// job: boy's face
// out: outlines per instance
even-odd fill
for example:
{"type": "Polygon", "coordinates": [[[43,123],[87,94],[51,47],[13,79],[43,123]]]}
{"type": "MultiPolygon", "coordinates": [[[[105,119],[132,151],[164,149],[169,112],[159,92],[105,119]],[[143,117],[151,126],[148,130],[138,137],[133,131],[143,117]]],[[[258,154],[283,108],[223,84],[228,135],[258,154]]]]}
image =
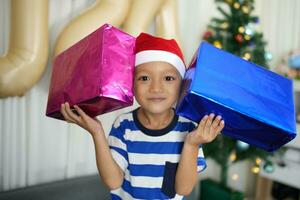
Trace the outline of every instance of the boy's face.
{"type": "Polygon", "coordinates": [[[179,93],[181,81],[181,77],[178,71],[170,64],[166,62],[154,61],[156,62],[151,62],[142,64],[136,67],[135,72],[134,88],[135,90],[135,97],[137,101],[141,106],[145,110],[151,113],[156,114],[162,113],[169,110],[174,105],[177,100],[179,93]]]}

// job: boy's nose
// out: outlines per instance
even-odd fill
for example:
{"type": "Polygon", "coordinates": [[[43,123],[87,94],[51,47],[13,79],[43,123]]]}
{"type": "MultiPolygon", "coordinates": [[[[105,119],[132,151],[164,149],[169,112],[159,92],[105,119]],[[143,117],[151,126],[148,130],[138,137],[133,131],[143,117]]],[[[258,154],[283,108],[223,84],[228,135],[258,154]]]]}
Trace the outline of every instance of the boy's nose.
{"type": "Polygon", "coordinates": [[[162,89],[162,85],[160,81],[158,80],[152,80],[150,86],[150,92],[160,92],[162,89]]]}

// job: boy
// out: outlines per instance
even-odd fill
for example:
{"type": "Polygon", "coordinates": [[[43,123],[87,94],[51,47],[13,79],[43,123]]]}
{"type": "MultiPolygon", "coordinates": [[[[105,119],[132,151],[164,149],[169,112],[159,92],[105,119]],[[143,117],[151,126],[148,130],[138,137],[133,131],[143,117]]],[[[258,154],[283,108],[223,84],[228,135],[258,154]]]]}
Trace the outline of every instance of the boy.
{"type": "Polygon", "coordinates": [[[68,103],[62,104],[61,111],[67,122],[75,123],[88,131],[92,136],[94,141],[98,171],[103,181],[111,191],[111,199],[182,199],[191,192],[197,181],[197,174],[206,167],[201,145],[212,141],[224,127],[224,122],[219,115],[215,118],[214,114],[206,115],[201,119],[197,128],[193,122],[177,115],[173,107],[177,100],[179,94],[181,82],[185,71],[185,67],[181,51],[175,40],[167,40],[142,33],[136,39],[136,64],[134,86],[136,100],[140,104],[139,108],[119,116],[114,123],[107,141],[100,121],[91,118],[84,113],[78,106],[74,106],[79,115],[72,112],[68,103]]]}

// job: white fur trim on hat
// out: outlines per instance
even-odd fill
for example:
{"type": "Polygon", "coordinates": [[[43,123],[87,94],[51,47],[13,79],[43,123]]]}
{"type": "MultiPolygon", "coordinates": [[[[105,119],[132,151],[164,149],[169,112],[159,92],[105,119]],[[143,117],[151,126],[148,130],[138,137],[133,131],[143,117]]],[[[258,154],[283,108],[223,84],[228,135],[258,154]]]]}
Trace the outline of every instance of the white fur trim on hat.
{"type": "Polygon", "coordinates": [[[184,63],[180,57],[175,54],[166,51],[158,50],[146,50],[144,51],[139,52],[136,54],[135,65],[136,66],[137,66],[144,63],[156,61],[163,61],[169,63],[175,67],[179,72],[182,78],[184,77],[185,71],[185,67],[184,63]]]}

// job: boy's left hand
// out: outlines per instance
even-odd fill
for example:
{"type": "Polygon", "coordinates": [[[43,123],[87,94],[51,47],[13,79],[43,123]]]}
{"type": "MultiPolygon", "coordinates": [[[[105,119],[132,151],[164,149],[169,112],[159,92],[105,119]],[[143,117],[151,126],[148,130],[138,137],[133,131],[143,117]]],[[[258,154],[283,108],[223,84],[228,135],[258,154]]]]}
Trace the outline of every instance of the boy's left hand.
{"type": "Polygon", "coordinates": [[[220,115],[219,115],[215,117],[215,113],[211,113],[209,116],[205,115],[201,120],[197,128],[187,135],[186,142],[192,145],[197,147],[201,144],[208,143],[214,140],[219,133],[220,135],[220,133],[224,127],[225,123],[224,120],[220,120],[222,119],[220,115]]]}

